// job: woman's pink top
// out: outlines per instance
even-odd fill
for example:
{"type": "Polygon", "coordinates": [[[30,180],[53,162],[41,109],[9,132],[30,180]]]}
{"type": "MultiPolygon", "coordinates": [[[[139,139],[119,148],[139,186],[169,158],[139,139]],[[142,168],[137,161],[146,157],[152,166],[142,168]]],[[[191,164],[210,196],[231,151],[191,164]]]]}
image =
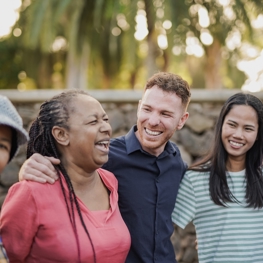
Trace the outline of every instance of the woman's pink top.
{"type": "MultiPolygon", "coordinates": [[[[59,180],[52,184],[43,184],[27,181],[20,182],[13,185],[10,189],[3,205],[1,213],[1,223],[0,223],[2,239],[9,258],[10,262],[20,262],[53,263],[57,262],[69,263],[78,262],[78,258],[77,245],[59,180]]],[[[117,180],[113,174],[103,169],[98,169],[101,179],[110,191],[110,209],[103,211],[91,211],[79,200],[81,212],[95,248],[97,263],[124,263],[130,247],[130,235],[126,226],[121,216],[118,206],[117,180]]],[[[93,254],[90,241],[81,224],[80,219],[76,211],[75,216],[80,247],[81,262],[93,262],[93,254]]],[[[67,187],[63,177],[63,184],[67,191],[67,187]]]]}

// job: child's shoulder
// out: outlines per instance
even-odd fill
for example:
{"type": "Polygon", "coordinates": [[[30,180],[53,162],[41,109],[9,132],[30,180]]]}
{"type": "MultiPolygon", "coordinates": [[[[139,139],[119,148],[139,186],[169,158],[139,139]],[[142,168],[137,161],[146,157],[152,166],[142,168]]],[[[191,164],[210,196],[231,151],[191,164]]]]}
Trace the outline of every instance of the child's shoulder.
{"type": "Polygon", "coordinates": [[[207,171],[188,170],[187,170],[185,174],[185,177],[193,183],[200,183],[202,181],[207,181],[209,179],[210,173],[207,171]]]}
{"type": "Polygon", "coordinates": [[[210,174],[209,173],[208,171],[194,170],[188,169],[190,170],[187,170],[185,174],[189,177],[198,177],[203,176],[201,177],[206,177],[210,174]]]}

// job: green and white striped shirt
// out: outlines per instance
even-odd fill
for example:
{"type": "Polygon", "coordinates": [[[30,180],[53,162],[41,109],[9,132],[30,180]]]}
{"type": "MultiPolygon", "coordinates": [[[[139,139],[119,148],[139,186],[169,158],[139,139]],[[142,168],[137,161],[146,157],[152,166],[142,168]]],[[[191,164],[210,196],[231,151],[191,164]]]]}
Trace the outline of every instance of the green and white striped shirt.
{"type": "Polygon", "coordinates": [[[209,190],[209,173],[202,173],[194,171],[187,171],[180,185],[175,207],[172,216],[172,221],[182,228],[192,221],[195,226],[198,242],[198,251],[199,263],[210,263],[214,262],[227,263],[239,263],[243,262],[250,263],[263,263],[263,209],[259,209],[247,208],[245,197],[246,189],[245,170],[238,172],[228,172],[227,177],[228,185],[232,193],[239,202],[227,203],[227,207],[218,206],[211,200],[209,190]]]}

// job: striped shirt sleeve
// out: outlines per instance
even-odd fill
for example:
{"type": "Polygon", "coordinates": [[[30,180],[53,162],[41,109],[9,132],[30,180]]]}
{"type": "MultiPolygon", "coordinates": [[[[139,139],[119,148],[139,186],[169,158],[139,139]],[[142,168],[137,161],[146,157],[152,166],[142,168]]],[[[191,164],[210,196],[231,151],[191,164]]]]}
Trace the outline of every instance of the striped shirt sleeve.
{"type": "Polygon", "coordinates": [[[184,229],[186,225],[192,221],[195,216],[196,210],[196,200],[193,186],[189,176],[189,170],[184,176],[182,181],[181,181],[177,197],[176,202],[174,209],[172,213],[172,221],[180,227],[184,229]]]}

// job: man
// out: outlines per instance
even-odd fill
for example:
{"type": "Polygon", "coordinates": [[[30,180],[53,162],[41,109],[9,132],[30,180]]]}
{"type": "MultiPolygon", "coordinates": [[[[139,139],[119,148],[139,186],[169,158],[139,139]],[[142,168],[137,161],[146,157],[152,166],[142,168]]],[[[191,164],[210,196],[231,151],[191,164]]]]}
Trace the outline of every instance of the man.
{"type": "MultiPolygon", "coordinates": [[[[161,72],[154,75],[147,81],[143,97],[139,102],[137,114],[137,124],[125,135],[111,140],[109,158],[107,163],[102,167],[114,173],[118,180],[119,186],[119,206],[124,220],[128,227],[131,234],[132,242],[131,248],[125,263],[134,263],[138,262],[149,263],[176,263],[174,250],[170,240],[173,230],[171,216],[174,206],[179,185],[186,168],[177,146],[169,141],[176,130],[180,130],[184,125],[189,115],[186,110],[190,99],[190,91],[188,83],[175,74],[161,72]]],[[[20,178],[42,182],[54,182],[57,176],[51,162],[55,164],[59,161],[53,158],[35,155],[23,165],[20,174],[20,178]]]]}

